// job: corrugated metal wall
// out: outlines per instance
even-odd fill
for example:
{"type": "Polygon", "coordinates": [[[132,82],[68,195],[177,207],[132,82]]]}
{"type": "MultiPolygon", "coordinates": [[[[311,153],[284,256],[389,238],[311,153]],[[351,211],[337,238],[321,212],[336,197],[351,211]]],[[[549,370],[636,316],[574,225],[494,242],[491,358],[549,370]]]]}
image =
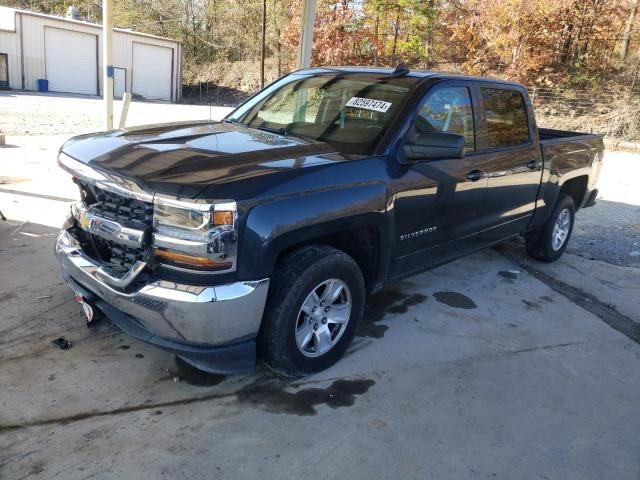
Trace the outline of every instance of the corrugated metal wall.
{"type": "MultiPolygon", "coordinates": [[[[100,92],[102,94],[102,30],[100,26],[88,25],[84,22],[61,20],[44,16],[18,12],[16,20],[16,32],[0,31],[0,53],[9,53],[9,61],[10,87],[17,89],[22,88],[20,53],[20,19],[22,19],[22,37],[24,54],[23,58],[24,68],[25,90],[37,90],[37,79],[46,78],[45,55],[45,28],[61,28],[95,35],[97,39],[98,66],[98,76],[100,92]]],[[[139,34],[114,30],[113,42],[114,67],[126,68],[126,90],[130,92],[132,84],[132,56],[133,42],[144,43],[167,47],[173,49],[173,68],[172,91],[173,101],[179,100],[181,95],[181,50],[179,42],[147,36],[139,34]]],[[[1,7],[0,10],[11,10],[1,7]]]]}

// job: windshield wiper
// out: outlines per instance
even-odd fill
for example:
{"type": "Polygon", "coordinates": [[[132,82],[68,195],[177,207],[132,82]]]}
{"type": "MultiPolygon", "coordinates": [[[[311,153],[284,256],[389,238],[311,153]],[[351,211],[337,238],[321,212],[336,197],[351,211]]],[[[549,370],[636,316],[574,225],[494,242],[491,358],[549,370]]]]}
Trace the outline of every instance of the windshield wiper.
{"type": "Polygon", "coordinates": [[[253,128],[264,131],[277,134],[284,136],[288,136],[290,134],[289,133],[285,127],[277,128],[273,128],[262,126],[257,126],[253,127],[249,125],[247,125],[251,128],[253,128]]]}
{"type": "Polygon", "coordinates": [[[293,137],[307,141],[314,142],[318,142],[318,140],[314,137],[302,134],[290,132],[286,127],[277,128],[273,128],[261,126],[253,127],[250,126],[250,128],[253,128],[271,133],[280,134],[278,135],[293,137]]]}
{"type": "Polygon", "coordinates": [[[223,119],[222,122],[236,125],[239,125],[247,127],[248,125],[241,122],[236,119],[232,118],[228,119],[223,119]]]}

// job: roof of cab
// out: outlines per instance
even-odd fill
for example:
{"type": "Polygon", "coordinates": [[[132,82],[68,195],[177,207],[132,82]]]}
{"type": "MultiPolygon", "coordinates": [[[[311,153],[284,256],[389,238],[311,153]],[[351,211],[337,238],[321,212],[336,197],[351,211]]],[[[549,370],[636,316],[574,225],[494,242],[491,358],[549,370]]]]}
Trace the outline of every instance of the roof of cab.
{"type": "MultiPolygon", "coordinates": [[[[512,85],[524,87],[525,86],[517,82],[487,77],[474,76],[461,74],[423,70],[410,69],[406,76],[421,78],[428,78],[444,80],[447,79],[469,80],[481,82],[485,82],[498,83],[508,85],[512,85]]],[[[302,73],[306,74],[311,73],[334,73],[338,72],[349,73],[364,73],[388,75],[394,73],[395,69],[391,68],[364,66],[328,66],[326,67],[315,67],[306,69],[298,70],[292,73],[302,73]]]]}

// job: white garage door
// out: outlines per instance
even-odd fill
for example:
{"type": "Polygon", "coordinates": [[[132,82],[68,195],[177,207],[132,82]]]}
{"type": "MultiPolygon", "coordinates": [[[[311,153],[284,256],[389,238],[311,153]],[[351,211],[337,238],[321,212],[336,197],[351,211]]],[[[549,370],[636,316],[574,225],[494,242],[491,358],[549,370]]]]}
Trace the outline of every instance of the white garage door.
{"type": "Polygon", "coordinates": [[[163,47],[133,42],[132,93],[148,99],[171,101],[172,49],[163,47]]]}
{"type": "Polygon", "coordinates": [[[49,82],[49,91],[97,95],[97,43],[95,35],[54,28],[45,28],[45,43],[46,77],[49,82]]]}

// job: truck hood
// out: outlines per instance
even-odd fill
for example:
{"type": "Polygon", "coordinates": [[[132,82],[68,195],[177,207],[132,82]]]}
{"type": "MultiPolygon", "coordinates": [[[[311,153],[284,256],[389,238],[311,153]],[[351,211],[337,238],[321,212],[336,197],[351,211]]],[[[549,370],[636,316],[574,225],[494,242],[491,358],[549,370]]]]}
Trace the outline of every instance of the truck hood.
{"type": "Polygon", "coordinates": [[[110,172],[132,180],[148,191],[194,199],[203,193],[207,195],[225,195],[231,199],[229,185],[250,180],[254,184],[258,178],[296,171],[345,159],[334,148],[324,142],[312,142],[227,123],[208,123],[169,124],[157,125],[78,136],[71,139],[63,145],[62,152],[97,169],[110,172]]]}

